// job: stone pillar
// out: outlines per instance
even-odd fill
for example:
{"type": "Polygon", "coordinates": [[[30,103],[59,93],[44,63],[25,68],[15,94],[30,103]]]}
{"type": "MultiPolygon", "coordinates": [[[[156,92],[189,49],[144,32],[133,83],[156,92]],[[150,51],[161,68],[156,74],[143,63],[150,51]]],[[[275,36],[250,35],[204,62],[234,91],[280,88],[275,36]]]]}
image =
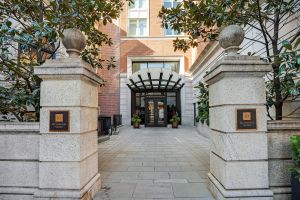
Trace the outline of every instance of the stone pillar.
{"type": "Polygon", "coordinates": [[[75,29],[67,29],[64,33],[63,43],[69,54],[69,58],[64,58],[53,60],[49,60],[42,66],[36,67],[34,72],[42,79],[41,88],[40,130],[39,169],[38,191],[33,195],[37,199],[92,199],[95,194],[100,188],[100,175],[98,171],[97,131],[98,101],[98,86],[102,83],[102,79],[97,75],[92,67],[79,58],[79,53],[85,48],[85,39],[81,32],[75,29]]]}
{"type": "Polygon", "coordinates": [[[244,33],[243,28],[233,25],[226,28],[221,32],[219,40],[221,45],[227,54],[213,66],[211,70],[204,78],[209,87],[210,120],[211,136],[210,171],[208,175],[209,181],[209,188],[217,200],[230,199],[265,200],[269,200],[273,199],[273,194],[269,187],[268,168],[267,127],[267,120],[265,104],[266,100],[265,82],[264,77],[271,68],[269,65],[263,62],[257,57],[241,55],[236,54],[244,38],[244,33]]]}

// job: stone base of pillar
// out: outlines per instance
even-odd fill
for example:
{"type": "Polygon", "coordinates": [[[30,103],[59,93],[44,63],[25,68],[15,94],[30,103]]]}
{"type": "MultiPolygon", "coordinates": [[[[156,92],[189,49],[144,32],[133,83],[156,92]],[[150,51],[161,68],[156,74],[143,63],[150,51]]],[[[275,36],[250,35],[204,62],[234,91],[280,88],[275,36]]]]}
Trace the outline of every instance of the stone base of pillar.
{"type": "Polygon", "coordinates": [[[34,200],[92,200],[97,192],[101,189],[101,183],[100,174],[98,174],[90,180],[83,188],[79,190],[69,189],[39,189],[34,195],[34,200]]]}
{"type": "Polygon", "coordinates": [[[233,189],[228,190],[224,188],[216,178],[210,173],[208,173],[208,187],[211,192],[216,199],[219,200],[273,200],[273,193],[271,190],[267,189],[251,189],[247,190],[241,189],[237,189],[233,190],[233,189]]]}
{"type": "Polygon", "coordinates": [[[270,188],[274,194],[274,200],[291,200],[291,187],[270,187],[270,188]]]}

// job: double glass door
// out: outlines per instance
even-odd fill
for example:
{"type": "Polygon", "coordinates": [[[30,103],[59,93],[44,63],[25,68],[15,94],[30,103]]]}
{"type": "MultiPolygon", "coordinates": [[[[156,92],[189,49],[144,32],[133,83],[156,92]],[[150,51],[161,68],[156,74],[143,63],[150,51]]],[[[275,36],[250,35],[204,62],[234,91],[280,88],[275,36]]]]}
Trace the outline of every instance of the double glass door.
{"type": "Polygon", "coordinates": [[[167,125],[166,101],[164,98],[148,98],[150,99],[146,99],[145,104],[146,102],[146,111],[145,122],[145,126],[152,126],[156,127],[165,126],[167,125]]]}

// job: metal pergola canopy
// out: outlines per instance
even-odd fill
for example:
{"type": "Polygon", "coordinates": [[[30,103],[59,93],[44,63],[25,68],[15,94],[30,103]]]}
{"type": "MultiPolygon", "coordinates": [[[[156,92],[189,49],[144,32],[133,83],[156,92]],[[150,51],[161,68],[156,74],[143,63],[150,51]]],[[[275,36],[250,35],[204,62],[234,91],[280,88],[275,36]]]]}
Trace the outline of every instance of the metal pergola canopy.
{"type": "Polygon", "coordinates": [[[174,72],[169,69],[159,68],[151,68],[149,69],[144,69],[137,72],[136,72],[130,76],[127,82],[127,85],[132,91],[137,92],[158,92],[162,91],[171,92],[175,92],[180,91],[180,90],[184,85],[184,84],[178,73],[174,72]]]}

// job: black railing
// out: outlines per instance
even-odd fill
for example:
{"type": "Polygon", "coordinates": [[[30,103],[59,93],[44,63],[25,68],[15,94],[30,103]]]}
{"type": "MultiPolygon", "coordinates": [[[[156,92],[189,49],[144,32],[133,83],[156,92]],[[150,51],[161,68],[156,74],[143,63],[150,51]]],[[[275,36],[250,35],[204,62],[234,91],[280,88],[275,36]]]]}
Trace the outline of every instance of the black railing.
{"type": "Polygon", "coordinates": [[[109,116],[100,115],[98,118],[98,137],[105,135],[109,135],[111,132],[112,128],[111,121],[111,117],[109,116]]]}
{"type": "Polygon", "coordinates": [[[114,114],[116,115],[113,115],[113,125],[115,128],[121,125],[122,125],[122,115],[118,114],[114,114]]]}

